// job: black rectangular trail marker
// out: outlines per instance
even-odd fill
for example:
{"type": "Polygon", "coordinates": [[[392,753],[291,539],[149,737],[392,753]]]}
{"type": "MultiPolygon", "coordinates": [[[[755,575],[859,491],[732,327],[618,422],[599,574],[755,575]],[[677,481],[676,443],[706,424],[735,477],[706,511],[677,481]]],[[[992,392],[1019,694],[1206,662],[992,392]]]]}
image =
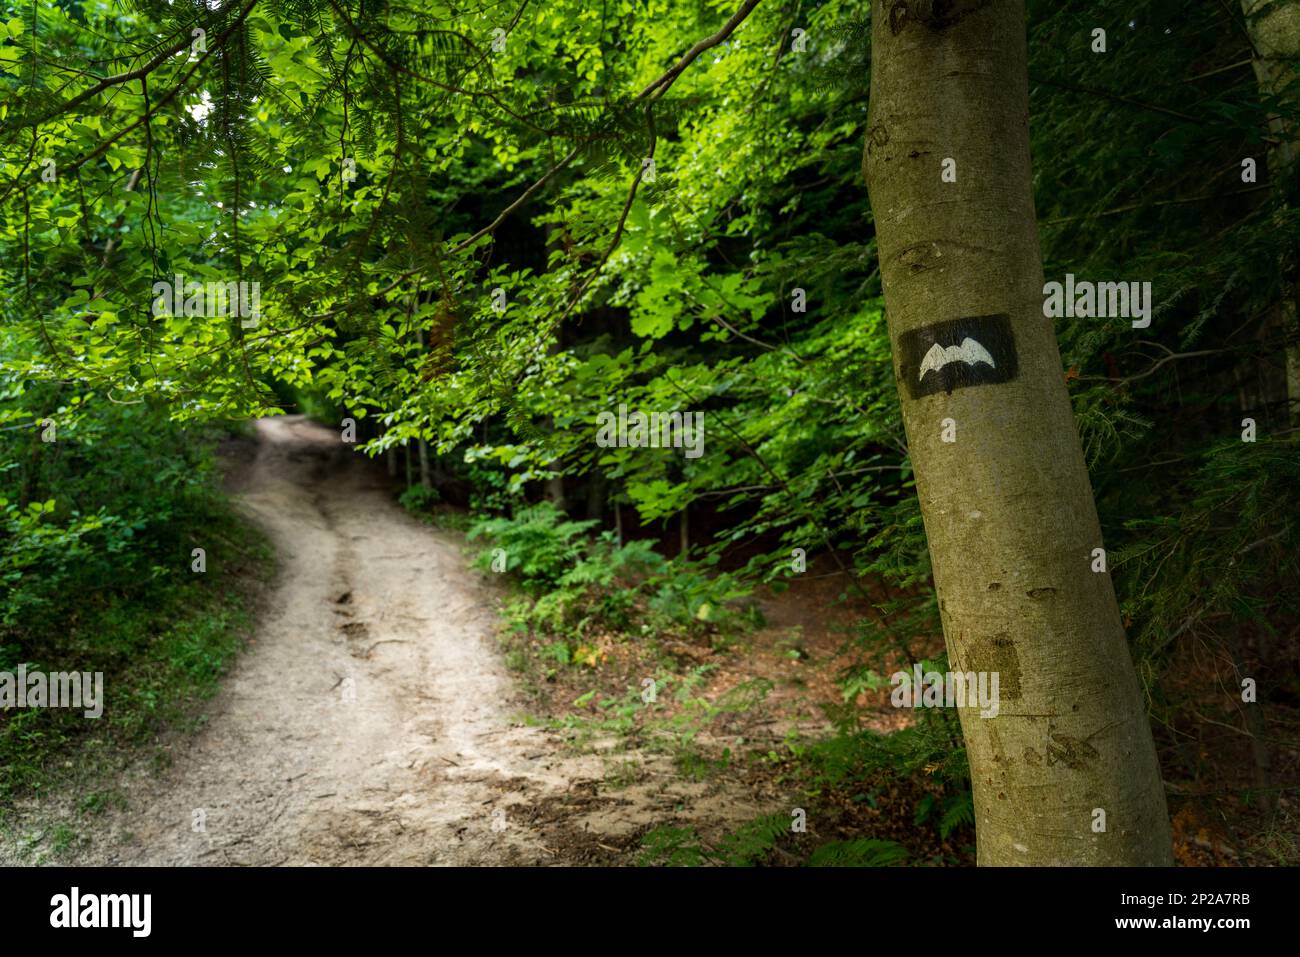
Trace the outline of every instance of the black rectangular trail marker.
{"type": "Polygon", "coordinates": [[[1009,315],[1005,313],[944,321],[905,332],[899,336],[900,362],[899,374],[911,397],[915,399],[941,391],[949,393],[956,389],[980,385],[998,384],[1013,379],[1018,371],[1017,355],[1009,315]]]}

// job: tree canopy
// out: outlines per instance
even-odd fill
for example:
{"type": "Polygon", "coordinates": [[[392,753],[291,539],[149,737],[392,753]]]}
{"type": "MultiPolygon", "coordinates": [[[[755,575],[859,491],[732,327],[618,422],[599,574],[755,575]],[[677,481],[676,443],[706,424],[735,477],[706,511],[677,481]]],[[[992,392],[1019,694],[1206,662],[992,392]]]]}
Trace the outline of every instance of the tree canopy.
{"type": "MultiPolygon", "coordinates": [[[[683,554],[711,573],[694,608],[763,583],[782,586],[795,548],[848,575],[859,597],[878,576],[891,582],[886,629],[862,628],[857,662],[844,676],[847,701],[875,678],[880,648],[896,649],[939,628],[926,546],[899,409],[862,165],[871,61],[869,4],[844,0],[514,0],[464,3],[435,0],[2,0],[0,15],[0,278],[4,291],[0,417],[9,537],[95,533],[28,449],[32,430],[48,419],[71,440],[91,443],[102,428],[151,430],[150,422],[206,423],[300,411],[365,422],[363,451],[376,455],[421,441],[478,509],[521,507],[553,479],[607,525],[616,506],[656,530],[695,515],[702,529],[683,554]],[[620,407],[707,412],[706,454],[698,458],[594,444],[596,417],[620,407]],[[246,306],[212,311],[190,286],[246,306]]],[[[1197,762],[1182,752],[1195,693],[1163,672],[1181,644],[1203,643],[1241,668],[1277,666],[1295,636],[1297,514],[1300,468],[1284,358],[1298,337],[1277,306],[1293,294],[1300,229],[1296,168],[1276,148],[1300,122],[1300,84],[1264,90],[1252,68],[1251,20],[1231,3],[1030,2],[1030,109],[1035,199],[1047,278],[1153,282],[1150,328],[1119,318],[1060,317],[1055,324],[1130,639],[1160,731],[1163,760],[1197,762]]],[[[30,549],[11,568],[40,567],[30,549]]]]}

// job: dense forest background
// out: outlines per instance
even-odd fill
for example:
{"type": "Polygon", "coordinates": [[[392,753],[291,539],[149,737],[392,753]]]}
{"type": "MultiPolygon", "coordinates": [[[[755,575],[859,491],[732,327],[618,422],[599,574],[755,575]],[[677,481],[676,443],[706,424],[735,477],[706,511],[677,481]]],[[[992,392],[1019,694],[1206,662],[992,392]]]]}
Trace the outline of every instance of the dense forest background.
{"type": "MultiPolygon", "coordinates": [[[[943,668],[942,637],[896,391],[862,162],[871,62],[867,3],[580,0],[474,4],[333,0],[0,3],[0,287],[0,668],[88,660],[109,674],[112,741],[150,734],[189,698],[209,692],[237,650],[250,611],[231,598],[272,559],[220,490],[215,448],[242,421],[288,411],[358,430],[357,452],[386,459],[408,510],[468,530],[486,572],[502,548],[515,590],[506,610],[514,657],[563,674],[601,669],[604,643],[720,648],[761,626],[760,604],[825,577],[849,614],[830,733],[782,751],[781,766],[821,795],[855,794],[880,777],[916,781],[915,826],[939,832],[937,862],[969,862],[970,786],[955,715],[934,708],[884,734],[868,720],[895,670],[923,660],[943,668]],[[597,446],[594,422],[616,407],[705,412],[705,453],[597,446]],[[154,283],[173,278],[261,284],[257,322],[155,313],[154,283]],[[672,65],[737,16],[735,28],[676,73],[672,65]],[[196,578],[190,556],[201,530],[211,572],[196,578]]],[[[1276,5],[1160,0],[1031,3],[1027,15],[1035,201],[1047,278],[1152,282],[1153,321],[1061,317],[1055,324],[1133,657],[1143,682],[1183,863],[1296,863],[1297,630],[1298,398],[1295,260],[1300,238],[1295,148],[1300,99],[1293,59],[1277,80],[1261,70],[1251,25],[1276,5]],[[1257,702],[1242,702],[1244,678],[1258,683],[1257,702]]],[[[87,732],[71,717],[29,710],[0,716],[0,798],[39,789],[87,732]]],[[[885,844],[844,841],[829,859],[896,861],[885,844]]],[[[657,835],[668,853],[686,854],[680,835],[657,835]]]]}

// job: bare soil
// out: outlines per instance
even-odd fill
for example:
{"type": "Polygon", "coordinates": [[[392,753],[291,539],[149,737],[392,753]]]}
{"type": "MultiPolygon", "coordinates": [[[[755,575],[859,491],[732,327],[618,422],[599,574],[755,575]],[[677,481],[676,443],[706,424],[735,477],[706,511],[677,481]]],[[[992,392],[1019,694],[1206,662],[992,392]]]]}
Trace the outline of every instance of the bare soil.
{"type": "Polygon", "coordinates": [[[74,793],[30,801],[14,809],[7,830],[20,838],[0,848],[0,863],[31,861],[30,850],[55,820],[73,820],[80,839],[56,857],[62,863],[153,865],[414,865],[632,863],[642,833],[661,819],[746,820],[762,809],[719,784],[680,780],[663,755],[577,753],[553,733],[521,721],[524,708],[495,641],[497,597],[490,585],[469,569],[457,536],[417,522],[394,503],[384,475],[331,431],[299,416],[259,420],[255,453],[229,477],[238,502],[265,529],[279,554],[280,574],[268,587],[257,632],[212,702],[198,734],[175,734],[161,745],[171,758],[161,774],[149,760],[130,761],[115,781],[95,784],[125,798],[89,821],[76,815],[74,793]],[[614,788],[607,783],[612,768],[637,768],[614,788]]]}

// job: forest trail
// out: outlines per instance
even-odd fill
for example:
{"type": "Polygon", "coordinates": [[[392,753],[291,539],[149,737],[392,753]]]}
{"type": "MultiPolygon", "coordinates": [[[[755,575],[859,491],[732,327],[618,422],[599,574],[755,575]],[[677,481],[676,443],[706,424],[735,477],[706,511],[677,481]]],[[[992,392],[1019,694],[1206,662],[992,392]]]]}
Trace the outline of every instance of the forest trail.
{"type": "Polygon", "coordinates": [[[493,642],[494,602],[450,536],[416,522],[394,504],[379,471],[332,431],[296,416],[259,420],[257,456],[244,473],[232,477],[238,500],[268,532],[281,567],[253,639],[209,707],[208,723],[192,738],[176,742],[173,764],[155,780],[141,771],[123,785],[128,804],[88,847],[85,863],[263,865],[544,863],[554,858],[510,807],[524,795],[565,790],[591,760],[565,756],[544,731],[512,724],[513,687],[493,642]],[[204,829],[193,826],[200,810],[204,829]]]}

